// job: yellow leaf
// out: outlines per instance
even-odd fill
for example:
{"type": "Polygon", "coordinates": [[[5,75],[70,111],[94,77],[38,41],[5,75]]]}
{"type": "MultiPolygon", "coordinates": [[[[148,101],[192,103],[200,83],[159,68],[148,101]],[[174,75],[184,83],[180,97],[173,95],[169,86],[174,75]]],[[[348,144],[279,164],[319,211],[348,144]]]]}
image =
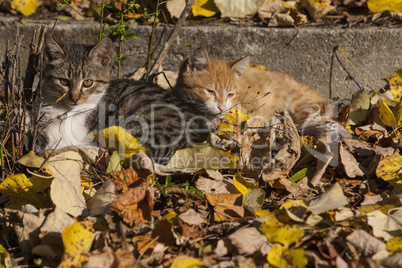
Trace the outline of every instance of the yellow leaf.
{"type": "Polygon", "coordinates": [[[192,7],[192,12],[194,16],[199,16],[210,17],[215,15],[219,10],[216,6],[214,2],[214,0],[195,0],[195,1],[192,7]]]}
{"type": "Polygon", "coordinates": [[[13,0],[11,3],[11,8],[16,10],[23,14],[23,15],[28,16],[36,12],[36,9],[39,1],[37,0],[13,0]]]}
{"type": "Polygon", "coordinates": [[[177,217],[177,213],[174,211],[172,211],[168,213],[162,217],[162,220],[166,220],[171,221],[175,220],[177,217]]]}
{"type": "Polygon", "coordinates": [[[173,268],[190,268],[207,267],[207,265],[199,260],[188,256],[183,255],[179,255],[181,256],[176,257],[170,267],[173,268]]]}
{"type": "Polygon", "coordinates": [[[392,127],[394,129],[395,129],[397,124],[396,121],[395,117],[393,113],[389,107],[385,102],[383,99],[380,99],[377,104],[379,108],[379,116],[381,121],[384,125],[392,127]]]}
{"type": "Polygon", "coordinates": [[[327,1],[319,0],[311,0],[312,3],[319,7],[325,7],[329,6],[329,3],[327,1]]]}
{"type": "Polygon", "coordinates": [[[237,172],[233,178],[233,184],[236,188],[243,196],[248,193],[252,191],[254,189],[258,189],[259,187],[254,185],[254,184],[247,182],[240,173],[241,172],[237,172]]]}
{"type": "Polygon", "coordinates": [[[276,267],[285,268],[291,267],[298,268],[302,268],[307,266],[308,260],[306,255],[303,249],[287,249],[278,244],[275,244],[271,250],[269,252],[267,259],[270,264],[276,267]]]}
{"type": "Polygon", "coordinates": [[[377,167],[376,170],[376,175],[386,181],[389,181],[394,179],[398,177],[399,173],[399,172],[402,168],[402,156],[398,153],[393,154],[393,155],[386,157],[379,162],[377,167]]]}
{"type": "Polygon", "coordinates": [[[3,245],[0,244],[0,268],[4,268],[3,267],[5,268],[5,266],[3,265],[5,261],[5,259],[9,257],[9,253],[7,251],[3,246],[3,245]]]}
{"type": "Polygon", "coordinates": [[[91,180],[88,178],[81,176],[81,193],[82,193],[86,190],[91,189],[93,188],[93,184],[92,180],[91,180]]]}
{"type": "Polygon", "coordinates": [[[401,253],[402,251],[402,237],[393,237],[387,241],[386,248],[389,251],[393,253],[401,253]]]}
{"type": "Polygon", "coordinates": [[[46,179],[34,176],[28,179],[25,174],[16,174],[14,175],[7,176],[5,180],[1,183],[0,188],[0,193],[9,196],[9,201],[6,205],[6,207],[20,210],[24,204],[30,204],[34,206],[38,209],[41,208],[50,207],[47,191],[53,179],[46,179]]]}
{"type": "Polygon", "coordinates": [[[274,211],[273,213],[269,214],[265,220],[258,229],[267,236],[268,242],[275,243],[280,243],[284,245],[289,245],[298,241],[304,236],[304,231],[300,228],[294,225],[289,224],[285,224],[279,221],[277,218],[279,211],[274,211]]]}
{"type": "Polygon", "coordinates": [[[269,214],[270,212],[269,210],[265,210],[260,208],[255,212],[255,217],[258,218],[263,217],[269,214]]]}
{"type": "Polygon", "coordinates": [[[224,135],[236,133],[241,132],[242,129],[244,124],[249,118],[247,115],[242,112],[238,110],[231,110],[230,112],[226,114],[224,118],[219,127],[219,135],[224,135]]]}
{"type": "Polygon", "coordinates": [[[86,254],[89,250],[92,244],[94,237],[93,223],[86,221],[82,222],[76,222],[72,225],[65,228],[62,233],[62,239],[65,249],[63,260],[59,267],[81,267],[83,263],[88,259],[86,254]]]}
{"type": "Polygon", "coordinates": [[[288,209],[295,208],[300,208],[301,206],[304,207],[305,205],[304,201],[302,200],[296,200],[292,201],[289,201],[284,204],[279,208],[283,209],[282,208],[288,209]]]}
{"type": "Polygon", "coordinates": [[[370,11],[375,13],[378,12],[385,11],[402,12],[402,0],[368,0],[367,4],[370,11]]]}
{"type": "Polygon", "coordinates": [[[391,77],[387,78],[389,86],[390,86],[390,90],[395,100],[395,101],[400,102],[402,98],[402,69],[399,70],[393,73],[391,77]]]}
{"type": "Polygon", "coordinates": [[[144,147],[140,144],[136,138],[135,138],[123,128],[119,126],[114,126],[105,129],[97,133],[92,139],[99,142],[102,146],[106,148],[110,151],[116,150],[127,159],[132,155],[136,153],[140,150],[145,151],[144,147]]]}
{"type": "Polygon", "coordinates": [[[45,163],[42,168],[42,164],[45,160],[44,158],[36,155],[35,152],[31,151],[29,153],[19,158],[17,162],[27,167],[34,168],[36,169],[43,168],[41,169],[48,174],[53,175],[54,175],[50,168],[48,163],[45,163]]]}

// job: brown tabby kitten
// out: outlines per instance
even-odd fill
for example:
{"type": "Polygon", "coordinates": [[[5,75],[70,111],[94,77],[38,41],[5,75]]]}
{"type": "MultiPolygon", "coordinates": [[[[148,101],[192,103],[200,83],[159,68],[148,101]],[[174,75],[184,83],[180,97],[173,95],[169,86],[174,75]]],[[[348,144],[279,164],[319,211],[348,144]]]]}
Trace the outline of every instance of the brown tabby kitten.
{"type": "MultiPolygon", "coordinates": [[[[231,109],[240,108],[235,105],[241,105],[242,111],[250,115],[260,115],[266,117],[274,116],[275,111],[280,111],[286,108],[294,121],[297,128],[305,134],[319,136],[321,132],[338,128],[337,124],[329,119],[330,115],[322,117],[320,116],[328,102],[312,89],[298,82],[286,74],[249,67],[249,56],[236,62],[209,58],[205,49],[199,48],[185,61],[180,70],[177,85],[175,90],[188,98],[205,102],[207,108],[214,113],[222,116],[231,109]],[[190,72],[187,66],[195,66],[196,72],[190,72]]],[[[348,135],[345,129],[341,134],[348,135]]]]}
{"type": "MultiPolygon", "coordinates": [[[[93,47],[64,44],[47,35],[46,42],[46,52],[48,60],[46,64],[43,93],[45,107],[42,111],[43,115],[39,125],[41,135],[36,146],[36,150],[73,145],[87,144],[91,143],[93,135],[100,130],[110,126],[121,126],[138,139],[141,144],[149,151],[153,159],[158,163],[167,163],[176,150],[190,147],[195,143],[205,141],[209,133],[213,131],[210,121],[215,117],[203,103],[186,98],[170,90],[163,89],[158,86],[128,79],[109,80],[110,64],[112,49],[112,42],[107,37],[93,47]]],[[[189,71],[196,72],[196,68],[190,66],[189,71]]]]}

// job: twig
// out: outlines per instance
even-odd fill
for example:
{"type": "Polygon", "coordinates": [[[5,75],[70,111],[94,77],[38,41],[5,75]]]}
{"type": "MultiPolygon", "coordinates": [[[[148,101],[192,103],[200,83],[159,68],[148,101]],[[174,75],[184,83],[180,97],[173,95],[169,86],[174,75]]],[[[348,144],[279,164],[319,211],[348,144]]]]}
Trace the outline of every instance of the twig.
{"type": "Polygon", "coordinates": [[[186,6],[182,12],[177,22],[173,28],[172,32],[167,41],[164,45],[162,51],[164,51],[160,54],[148,75],[151,79],[148,81],[152,82],[156,72],[157,72],[167,54],[167,53],[171,46],[173,42],[176,38],[178,33],[184,22],[187,18],[190,12],[191,8],[195,1],[196,0],[189,0],[186,6]]]}
{"type": "Polygon", "coordinates": [[[152,47],[154,35],[155,30],[156,26],[157,17],[159,14],[159,0],[157,0],[156,9],[153,24],[152,30],[150,43],[149,45],[149,49],[147,65],[146,82],[148,82],[149,76],[149,72],[151,57],[152,47]]]}

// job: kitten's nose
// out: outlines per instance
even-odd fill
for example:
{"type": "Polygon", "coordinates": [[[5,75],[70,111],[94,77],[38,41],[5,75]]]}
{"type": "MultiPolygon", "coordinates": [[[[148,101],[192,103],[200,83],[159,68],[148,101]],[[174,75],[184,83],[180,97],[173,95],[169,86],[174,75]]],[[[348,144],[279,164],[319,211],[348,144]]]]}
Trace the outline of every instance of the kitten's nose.
{"type": "Polygon", "coordinates": [[[79,100],[81,98],[78,97],[72,97],[71,99],[74,103],[75,105],[79,100]]]}
{"type": "Polygon", "coordinates": [[[218,105],[218,110],[219,108],[220,112],[222,112],[226,109],[225,106],[218,105]]]}
{"type": "Polygon", "coordinates": [[[75,105],[80,99],[80,94],[72,93],[71,94],[71,99],[74,103],[75,105]]]}

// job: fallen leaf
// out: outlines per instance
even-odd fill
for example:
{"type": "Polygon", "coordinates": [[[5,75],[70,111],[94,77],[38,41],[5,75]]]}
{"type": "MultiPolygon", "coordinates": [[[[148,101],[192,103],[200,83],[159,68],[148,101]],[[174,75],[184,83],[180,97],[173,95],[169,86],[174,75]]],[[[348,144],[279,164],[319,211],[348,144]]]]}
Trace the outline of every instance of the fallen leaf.
{"type": "Polygon", "coordinates": [[[358,125],[365,121],[367,116],[367,113],[370,107],[370,98],[368,92],[364,89],[362,89],[357,92],[353,94],[348,118],[347,125],[358,125]]]}
{"type": "Polygon", "coordinates": [[[128,189],[128,187],[136,187],[140,185],[143,181],[136,171],[131,167],[130,168],[123,170],[119,171],[115,171],[109,174],[108,177],[113,183],[115,187],[116,192],[121,192],[128,189]]]}
{"type": "Polygon", "coordinates": [[[348,177],[353,178],[358,177],[356,176],[362,177],[367,172],[363,166],[357,162],[357,161],[351,153],[344,148],[341,143],[339,148],[339,152],[342,164],[343,164],[346,173],[348,177]]]}
{"type": "Polygon", "coordinates": [[[275,244],[268,254],[267,259],[270,264],[276,267],[288,267],[303,268],[307,266],[308,261],[307,256],[303,249],[291,249],[285,248],[278,244],[275,244]]]}
{"type": "Polygon", "coordinates": [[[394,254],[397,253],[401,253],[402,251],[402,237],[394,237],[390,239],[389,239],[386,244],[386,249],[394,254]]]}
{"type": "Polygon", "coordinates": [[[378,12],[385,11],[402,12],[402,0],[395,0],[391,1],[387,0],[368,0],[367,5],[371,12],[375,13],[378,12]]]}
{"type": "Polygon", "coordinates": [[[116,197],[115,190],[115,186],[112,182],[111,180],[106,180],[101,187],[97,190],[95,194],[91,199],[87,201],[86,205],[87,205],[89,215],[92,216],[102,215],[110,212],[111,204],[115,198],[116,197]]]}
{"type": "Polygon", "coordinates": [[[215,6],[214,0],[195,0],[195,1],[192,7],[192,12],[194,16],[212,17],[213,16],[217,13],[219,12],[219,10],[216,5],[215,6]]]}
{"type": "MultiPolygon", "coordinates": [[[[166,3],[166,7],[172,17],[177,18],[179,18],[186,5],[186,1],[184,0],[171,0],[166,3]]],[[[137,80],[141,80],[139,79],[134,79],[137,80]]]]}
{"type": "Polygon", "coordinates": [[[254,227],[248,227],[246,228],[242,228],[229,235],[228,237],[231,242],[236,248],[240,254],[252,255],[260,251],[264,255],[264,253],[269,251],[272,246],[268,243],[265,235],[260,232],[254,227]]]}
{"type": "Polygon", "coordinates": [[[386,157],[379,162],[376,171],[377,176],[381,178],[386,181],[390,181],[396,178],[398,178],[400,172],[402,168],[402,156],[398,153],[393,154],[393,155],[386,157]]]}
{"type": "Polygon", "coordinates": [[[218,181],[210,179],[205,178],[201,176],[200,176],[195,183],[196,188],[201,191],[205,193],[220,194],[228,194],[231,192],[227,189],[227,185],[228,184],[223,181],[218,181]]]}
{"type": "Polygon", "coordinates": [[[330,187],[327,191],[317,198],[314,199],[310,201],[308,208],[315,214],[319,214],[335,209],[346,206],[348,202],[344,194],[343,193],[342,187],[337,183],[336,183],[330,187]]]}
{"type": "Polygon", "coordinates": [[[13,0],[11,3],[11,8],[16,10],[18,11],[25,16],[28,16],[36,12],[36,9],[38,5],[39,1],[37,0],[13,0]]]}
{"type": "Polygon", "coordinates": [[[260,7],[264,2],[264,0],[242,0],[234,1],[218,0],[214,0],[215,3],[221,13],[221,17],[233,17],[242,18],[248,15],[252,15],[256,13],[260,7]]]}
{"type": "Polygon", "coordinates": [[[173,268],[185,268],[204,267],[208,267],[207,265],[199,260],[189,256],[181,255],[180,255],[173,260],[173,262],[170,267],[173,268]]]}
{"type": "Polygon", "coordinates": [[[186,212],[182,213],[178,216],[180,220],[189,225],[196,226],[200,225],[205,222],[205,217],[204,217],[200,214],[196,212],[192,209],[188,209],[186,212]]]}
{"type": "Polygon", "coordinates": [[[316,167],[308,167],[310,168],[306,168],[302,169],[293,175],[290,179],[291,181],[296,182],[304,178],[305,177],[307,177],[309,181],[312,177],[313,177],[316,171],[316,167]]]}
{"type": "Polygon", "coordinates": [[[240,194],[212,194],[206,193],[205,196],[210,205],[213,206],[222,205],[231,206],[235,205],[240,206],[242,205],[242,195],[240,194]]]}
{"type": "Polygon", "coordinates": [[[253,185],[255,184],[246,181],[240,173],[241,172],[237,172],[233,178],[233,184],[239,192],[243,195],[245,195],[255,189],[257,189],[260,187],[253,185]]]}
{"type": "Polygon", "coordinates": [[[113,126],[100,131],[94,135],[93,140],[99,142],[102,146],[102,147],[106,148],[110,151],[114,151],[114,150],[118,151],[119,155],[127,159],[132,155],[141,150],[145,152],[144,147],[140,144],[136,138],[135,138],[123,128],[119,126],[113,126]]]}
{"type": "Polygon", "coordinates": [[[150,222],[152,219],[151,213],[154,205],[153,196],[150,190],[142,187],[137,187],[135,188],[131,188],[127,191],[117,196],[111,205],[112,210],[116,211],[122,217],[123,221],[131,225],[136,225],[142,222],[150,222]]]}
{"type": "Polygon", "coordinates": [[[388,241],[391,237],[402,236],[401,227],[398,222],[391,217],[377,210],[367,213],[368,223],[371,227],[372,227],[374,236],[384,238],[385,241],[388,241]]]}
{"type": "Polygon", "coordinates": [[[87,254],[92,244],[94,237],[93,223],[86,221],[81,222],[77,222],[67,227],[63,230],[62,235],[63,243],[65,248],[65,252],[62,261],[58,267],[81,267],[82,265],[88,258],[87,254]]]}
{"type": "Polygon", "coordinates": [[[167,246],[171,246],[176,245],[176,238],[173,229],[173,224],[169,221],[164,219],[155,223],[155,226],[152,232],[152,238],[157,238],[157,241],[167,246]]]}
{"type": "Polygon", "coordinates": [[[219,135],[222,135],[227,137],[231,137],[235,134],[243,132],[244,128],[245,128],[245,124],[249,118],[248,116],[239,110],[231,110],[230,112],[226,114],[219,126],[219,135]]]}
{"type": "Polygon", "coordinates": [[[265,192],[262,188],[257,188],[245,194],[243,198],[243,207],[247,209],[248,211],[254,215],[256,214],[257,210],[261,208],[263,204],[265,197],[265,192]]]}
{"type": "Polygon", "coordinates": [[[359,251],[363,253],[363,256],[367,256],[365,257],[371,256],[380,251],[386,248],[386,247],[385,243],[369,234],[366,231],[362,230],[356,230],[351,234],[346,237],[347,241],[352,244],[359,249],[359,251]]]}
{"type": "Polygon", "coordinates": [[[267,238],[269,243],[280,243],[283,245],[289,245],[293,243],[298,242],[304,235],[304,231],[296,225],[286,224],[278,220],[279,213],[287,213],[283,212],[275,211],[270,214],[267,217],[261,225],[260,225],[259,229],[267,238]]]}
{"type": "Polygon", "coordinates": [[[65,212],[73,216],[79,216],[86,208],[84,197],[81,193],[81,177],[80,175],[83,165],[81,156],[77,152],[67,151],[52,157],[49,160],[49,164],[52,170],[55,175],[50,188],[50,196],[54,204],[65,212]]]}
{"type": "Polygon", "coordinates": [[[238,160],[237,156],[229,152],[227,152],[208,146],[200,148],[190,148],[176,151],[174,155],[166,166],[156,165],[161,172],[188,172],[190,173],[195,172],[201,169],[210,169],[214,170],[221,169],[234,169],[238,167],[238,160]]]}
{"type": "Polygon", "coordinates": [[[313,19],[315,21],[320,21],[321,17],[324,16],[330,12],[335,9],[335,7],[330,5],[327,1],[321,0],[301,0],[301,5],[307,9],[309,14],[313,19]]]}

